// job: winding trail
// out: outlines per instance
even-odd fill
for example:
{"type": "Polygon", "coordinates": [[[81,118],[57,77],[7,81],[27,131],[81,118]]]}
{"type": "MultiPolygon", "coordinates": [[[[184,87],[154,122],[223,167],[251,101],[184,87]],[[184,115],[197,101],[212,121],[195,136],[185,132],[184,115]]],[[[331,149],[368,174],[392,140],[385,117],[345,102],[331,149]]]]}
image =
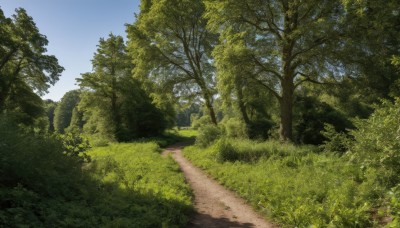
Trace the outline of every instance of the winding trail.
{"type": "Polygon", "coordinates": [[[233,192],[226,189],[214,180],[210,178],[200,169],[191,164],[188,160],[183,157],[181,149],[188,143],[180,143],[167,147],[163,153],[163,156],[171,155],[179,165],[194,193],[194,206],[197,212],[193,217],[189,223],[188,228],[226,228],[248,228],[257,227],[264,228],[277,227],[277,226],[266,221],[251,208],[244,200],[240,198],[233,192]]]}

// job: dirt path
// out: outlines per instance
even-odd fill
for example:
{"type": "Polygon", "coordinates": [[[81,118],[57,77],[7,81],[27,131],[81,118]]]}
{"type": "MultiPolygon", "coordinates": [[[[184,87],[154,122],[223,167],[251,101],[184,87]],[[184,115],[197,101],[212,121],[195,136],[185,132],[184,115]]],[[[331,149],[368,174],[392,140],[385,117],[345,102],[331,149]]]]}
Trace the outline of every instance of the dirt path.
{"type": "Polygon", "coordinates": [[[194,206],[197,212],[195,216],[191,220],[188,226],[190,228],[197,228],[201,227],[208,228],[214,228],[218,227],[228,228],[239,227],[243,228],[258,227],[266,228],[273,227],[278,227],[270,223],[267,222],[256,213],[254,211],[251,207],[246,204],[244,200],[238,197],[232,192],[226,189],[210,178],[200,169],[191,164],[188,160],[183,157],[181,149],[186,145],[182,143],[168,147],[163,153],[164,157],[170,154],[176,160],[185,176],[187,181],[193,190],[195,200],[194,202],[194,206]]]}

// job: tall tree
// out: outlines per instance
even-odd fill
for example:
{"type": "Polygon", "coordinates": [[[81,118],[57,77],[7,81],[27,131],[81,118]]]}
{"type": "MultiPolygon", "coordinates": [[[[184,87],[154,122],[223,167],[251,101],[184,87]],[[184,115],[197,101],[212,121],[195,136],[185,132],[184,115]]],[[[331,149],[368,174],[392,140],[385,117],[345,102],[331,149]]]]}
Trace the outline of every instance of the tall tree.
{"type": "Polygon", "coordinates": [[[50,85],[56,82],[64,68],[59,65],[56,57],[50,55],[46,55],[46,48],[48,41],[45,36],[40,33],[33,20],[24,9],[19,8],[11,18],[6,18],[0,8],[0,99],[0,110],[6,109],[6,103],[16,106],[17,97],[24,94],[29,93],[33,94],[32,99],[35,97],[35,93],[42,94],[47,91],[50,85]]]}
{"type": "MultiPolygon", "coordinates": [[[[240,35],[228,41],[220,44],[214,49],[213,54],[215,58],[216,66],[218,70],[217,75],[217,86],[219,94],[224,102],[225,106],[229,107],[233,106],[234,110],[240,114],[239,116],[246,125],[247,135],[250,137],[258,137],[262,127],[271,127],[260,124],[262,122],[269,119],[269,113],[276,108],[274,102],[269,91],[264,91],[264,88],[257,81],[253,80],[254,71],[255,65],[248,63],[251,62],[251,57],[250,53],[244,44],[240,35]]],[[[268,132],[268,129],[264,129],[263,132],[268,132]]]]}
{"type": "MultiPolygon", "coordinates": [[[[130,74],[131,68],[125,50],[125,44],[122,37],[110,34],[108,39],[101,38],[97,46],[97,50],[92,61],[92,62],[94,72],[82,74],[82,79],[78,79],[81,88],[88,89],[94,93],[86,93],[86,95],[93,96],[107,100],[107,105],[109,110],[111,125],[115,127],[113,135],[121,129],[120,108],[117,101],[118,97],[118,87],[121,79],[126,77],[130,74]]],[[[91,98],[95,99],[97,98],[93,97],[91,98]]]]}
{"type": "Polygon", "coordinates": [[[92,61],[93,68],[93,72],[82,74],[82,79],[77,79],[84,92],[81,97],[83,99],[79,105],[79,109],[84,112],[84,119],[86,123],[83,130],[93,135],[98,134],[106,140],[128,141],[136,137],[142,137],[156,135],[162,132],[166,128],[164,116],[162,112],[152,104],[152,99],[142,89],[137,80],[132,77],[131,72],[133,67],[126,52],[126,48],[122,37],[110,34],[107,39],[101,38],[96,52],[92,61]]]}
{"type": "Polygon", "coordinates": [[[207,22],[203,17],[205,7],[202,1],[182,0],[168,0],[164,1],[152,0],[141,0],[141,11],[135,23],[128,26],[129,50],[133,57],[133,61],[135,65],[134,74],[136,78],[144,78],[149,77],[157,83],[166,87],[171,87],[178,96],[187,95],[200,95],[204,101],[212,123],[217,124],[216,114],[213,107],[214,83],[214,71],[210,53],[215,40],[214,36],[210,34],[205,27],[207,22]]]}
{"type": "Polygon", "coordinates": [[[209,28],[216,32],[222,31],[220,37],[221,45],[231,42],[230,48],[237,46],[245,51],[245,56],[241,59],[251,66],[253,71],[245,76],[258,83],[278,99],[280,106],[280,140],[288,141],[292,140],[292,127],[294,94],[296,89],[304,82],[313,82],[320,83],[320,79],[339,73],[340,64],[328,54],[337,43],[338,37],[342,34],[338,25],[343,10],[339,2],[327,0],[310,0],[306,1],[294,0],[239,0],[235,1],[227,0],[206,0],[207,11],[206,16],[209,20],[209,28]]]}
{"type": "Polygon", "coordinates": [[[68,92],[64,95],[54,111],[54,128],[56,132],[60,133],[64,133],[66,128],[69,127],[71,122],[73,111],[77,106],[80,100],[80,91],[78,90],[73,90],[68,92]]]}

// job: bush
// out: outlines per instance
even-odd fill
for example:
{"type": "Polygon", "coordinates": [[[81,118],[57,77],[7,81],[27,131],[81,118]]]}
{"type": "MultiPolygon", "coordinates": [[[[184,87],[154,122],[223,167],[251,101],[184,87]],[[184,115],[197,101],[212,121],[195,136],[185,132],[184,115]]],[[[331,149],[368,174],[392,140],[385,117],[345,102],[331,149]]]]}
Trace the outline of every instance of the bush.
{"type": "Polygon", "coordinates": [[[228,161],[233,162],[237,160],[238,160],[239,157],[237,152],[233,146],[225,139],[220,139],[216,144],[216,149],[217,151],[216,156],[216,160],[219,162],[224,162],[228,161]]]}
{"type": "Polygon", "coordinates": [[[191,117],[191,123],[192,121],[191,127],[193,130],[197,130],[203,126],[212,124],[208,115],[205,115],[200,117],[196,114],[193,114],[191,117]]]}
{"type": "Polygon", "coordinates": [[[316,98],[310,97],[297,97],[296,106],[294,112],[294,133],[296,142],[307,144],[311,144],[318,145],[323,143],[326,139],[321,133],[324,129],[325,124],[330,124],[334,127],[336,131],[340,132],[344,132],[348,128],[354,128],[353,124],[348,120],[346,116],[337,110],[333,107],[324,102],[319,102],[316,98]]]}
{"type": "Polygon", "coordinates": [[[329,124],[325,124],[325,129],[320,133],[327,139],[321,147],[325,152],[331,152],[343,155],[348,149],[350,143],[350,139],[349,135],[348,135],[343,132],[336,132],[334,126],[329,124]]]}
{"type": "Polygon", "coordinates": [[[380,180],[381,184],[390,188],[400,182],[400,127],[400,97],[394,103],[389,101],[383,101],[382,105],[378,107],[370,117],[366,120],[357,120],[356,123],[357,129],[350,132],[354,139],[350,145],[349,150],[357,162],[362,163],[364,170],[369,167],[380,170],[381,175],[380,180]]]}
{"type": "Polygon", "coordinates": [[[63,154],[64,149],[61,142],[56,139],[24,132],[14,123],[9,118],[0,117],[0,174],[0,182],[3,186],[14,187],[19,184],[42,194],[46,194],[51,195],[68,194],[69,188],[63,186],[69,186],[76,189],[78,185],[73,183],[82,181],[80,168],[80,160],[76,157],[68,157],[63,154]]]}
{"type": "Polygon", "coordinates": [[[203,148],[204,148],[210,145],[221,136],[221,132],[219,128],[217,126],[213,125],[204,125],[199,129],[195,144],[203,148]]]}
{"type": "Polygon", "coordinates": [[[392,220],[388,226],[386,227],[400,227],[400,184],[395,187],[393,187],[389,193],[390,199],[390,210],[392,218],[392,220]]]}
{"type": "Polygon", "coordinates": [[[248,138],[247,131],[248,131],[247,128],[246,124],[242,121],[236,118],[230,118],[222,121],[220,124],[223,129],[224,135],[228,136],[226,137],[237,138],[248,138]]]}
{"type": "Polygon", "coordinates": [[[91,147],[88,140],[84,138],[81,134],[71,133],[67,133],[62,135],[58,135],[58,139],[60,139],[62,143],[64,149],[64,153],[68,156],[76,157],[82,161],[83,162],[89,162],[91,157],[86,154],[87,150],[91,148],[91,147]]]}
{"type": "Polygon", "coordinates": [[[248,132],[249,138],[254,139],[259,139],[264,140],[268,139],[270,135],[269,135],[271,130],[274,126],[274,124],[272,120],[268,119],[259,119],[252,121],[248,127],[248,132]]]}

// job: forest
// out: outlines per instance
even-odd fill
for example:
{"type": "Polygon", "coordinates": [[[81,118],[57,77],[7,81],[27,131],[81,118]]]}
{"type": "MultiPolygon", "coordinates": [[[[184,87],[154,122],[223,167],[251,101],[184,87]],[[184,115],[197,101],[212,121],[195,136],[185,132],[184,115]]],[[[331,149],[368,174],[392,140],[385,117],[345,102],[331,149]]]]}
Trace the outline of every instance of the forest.
{"type": "Polygon", "coordinates": [[[267,220],[281,227],[400,227],[400,0],[142,0],[135,22],[126,24],[126,38],[110,33],[108,37],[100,37],[91,61],[92,71],[83,73],[76,79],[79,89],[69,91],[58,101],[41,98],[58,81],[64,70],[56,56],[47,54],[48,40],[25,9],[19,8],[8,18],[0,8],[0,227],[187,227],[196,211],[193,192],[174,156],[161,156],[164,147],[181,142],[189,143],[182,151],[185,158],[242,198],[267,220]]]}

